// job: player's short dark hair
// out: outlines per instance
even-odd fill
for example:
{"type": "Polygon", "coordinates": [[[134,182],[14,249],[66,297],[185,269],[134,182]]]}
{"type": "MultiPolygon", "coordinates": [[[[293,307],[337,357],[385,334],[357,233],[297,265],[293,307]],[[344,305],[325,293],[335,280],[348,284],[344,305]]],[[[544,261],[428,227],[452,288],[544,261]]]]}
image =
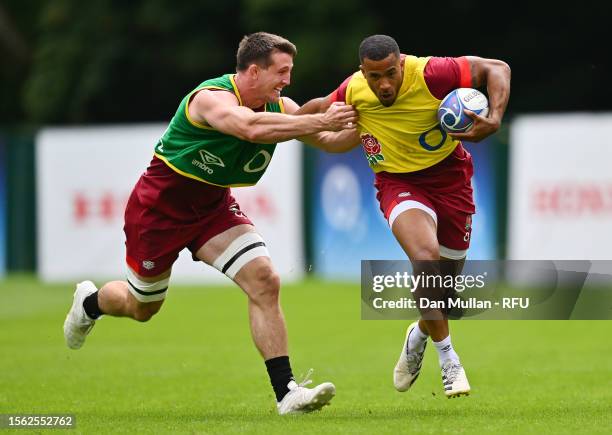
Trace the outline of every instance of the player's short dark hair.
{"type": "Polygon", "coordinates": [[[258,32],[244,36],[239,45],[237,53],[237,64],[236,69],[239,71],[245,71],[250,65],[254,63],[263,68],[267,68],[272,64],[271,55],[274,51],[279,51],[295,57],[297,53],[295,45],[286,39],[280,36],[264,32],[258,32]]]}
{"type": "Polygon", "coordinates": [[[392,53],[398,56],[401,54],[397,42],[392,37],[385,35],[373,35],[364,39],[361,43],[359,49],[359,58],[360,62],[363,62],[365,58],[376,61],[384,59],[392,53]]]}

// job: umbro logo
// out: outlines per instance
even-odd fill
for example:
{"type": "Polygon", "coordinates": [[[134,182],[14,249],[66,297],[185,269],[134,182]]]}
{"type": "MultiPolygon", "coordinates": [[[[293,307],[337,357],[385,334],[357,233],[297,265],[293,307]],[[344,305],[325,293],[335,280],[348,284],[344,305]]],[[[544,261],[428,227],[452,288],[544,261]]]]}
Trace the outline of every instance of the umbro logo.
{"type": "Polygon", "coordinates": [[[155,263],[153,261],[149,260],[144,260],[142,263],[142,267],[147,270],[151,270],[155,267],[155,263]]]}
{"type": "Polygon", "coordinates": [[[208,151],[204,150],[199,150],[201,161],[194,158],[192,161],[192,164],[197,167],[204,171],[210,175],[214,173],[214,169],[210,167],[213,166],[226,167],[222,159],[208,151]]]}
{"type": "Polygon", "coordinates": [[[225,167],[225,165],[221,158],[205,150],[199,150],[199,153],[203,163],[210,165],[215,165],[223,167],[225,167]]]}
{"type": "Polygon", "coordinates": [[[403,192],[399,194],[398,197],[407,197],[412,195],[411,192],[403,192]]]}

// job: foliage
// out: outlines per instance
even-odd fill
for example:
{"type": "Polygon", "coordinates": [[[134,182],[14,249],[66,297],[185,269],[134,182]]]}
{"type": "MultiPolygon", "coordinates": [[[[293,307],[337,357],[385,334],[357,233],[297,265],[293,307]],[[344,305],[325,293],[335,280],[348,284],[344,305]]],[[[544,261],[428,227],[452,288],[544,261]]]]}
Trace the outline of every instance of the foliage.
{"type": "Polygon", "coordinates": [[[387,33],[396,38],[404,52],[420,55],[478,55],[506,60],[513,68],[513,88],[509,112],[575,110],[609,110],[612,91],[606,81],[611,59],[597,52],[598,41],[605,40],[607,5],[596,8],[547,8],[538,4],[530,5],[528,15],[518,3],[500,16],[493,16],[484,2],[473,0],[460,2],[407,4],[393,0],[380,4],[363,0],[310,0],[304,3],[281,0],[240,0],[185,2],[166,0],[96,0],[84,3],[73,0],[7,0],[0,8],[0,124],[32,122],[49,124],[160,121],[169,119],[183,95],[203,80],[234,70],[236,45],[244,34],[262,30],[283,35],[298,45],[292,84],[286,94],[300,103],[328,93],[358,67],[357,50],[361,38],[374,33],[387,33]],[[563,87],[578,86],[577,92],[562,92],[563,87]]]}

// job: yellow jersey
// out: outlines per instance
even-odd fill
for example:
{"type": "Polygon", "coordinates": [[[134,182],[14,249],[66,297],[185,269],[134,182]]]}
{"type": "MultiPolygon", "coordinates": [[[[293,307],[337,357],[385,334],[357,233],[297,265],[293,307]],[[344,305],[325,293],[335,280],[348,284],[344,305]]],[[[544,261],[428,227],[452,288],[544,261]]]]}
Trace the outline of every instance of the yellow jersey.
{"type": "MultiPolygon", "coordinates": [[[[434,165],[448,156],[460,142],[450,137],[441,127],[437,119],[437,110],[442,99],[447,92],[471,81],[469,74],[469,65],[465,58],[456,58],[463,62],[459,67],[461,71],[456,84],[443,95],[434,96],[426,83],[424,71],[431,57],[404,56],[404,78],[396,100],[390,107],[383,106],[368,85],[361,71],[355,73],[345,81],[344,102],[353,105],[359,114],[358,126],[364,151],[370,166],[374,172],[406,173],[421,170],[434,165]]],[[[446,60],[454,58],[433,58],[446,60]]]]}

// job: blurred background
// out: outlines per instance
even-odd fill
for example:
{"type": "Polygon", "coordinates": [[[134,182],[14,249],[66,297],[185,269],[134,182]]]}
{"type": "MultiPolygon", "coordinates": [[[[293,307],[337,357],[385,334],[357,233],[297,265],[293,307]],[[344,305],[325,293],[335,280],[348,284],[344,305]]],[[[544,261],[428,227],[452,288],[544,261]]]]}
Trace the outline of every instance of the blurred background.
{"type": "MultiPolygon", "coordinates": [[[[582,2],[565,8],[554,2],[513,2],[491,9],[490,2],[468,0],[426,4],[391,1],[381,4],[358,0],[292,2],[279,0],[178,2],[167,0],[78,2],[74,0],[21,1],[5,0],[0,2],[0,273],[33,272],[44,280],[65,282],[85,278],[103,279],[123,276],[123,208],[133,185],[151,158],[153,145],[173,115],[182,97],[202,81],[234,70],[236,46],[244,34],[262,30],[283,35],[299,47],[291,83],[285,94],[300,103],[329,92],[358,67],[358,43],[369,34],[386,33],[396,38],[403,52],[420,56],[477,55],[505,60],[512,67],[512,88],[509,106],[500,132],[481,144],[465,144],[474,155],[477,208],[470,259],[609,259],[607,247],[612,244],[612,172],[608,163],[612,160],[612,88],[608,82],[611,63],[607,31],[610,5],[582,2]]],[[[268,172],[257,187],[235,190],[238,201],[268,240],[274,260],[286,280],[299,280],[308,274],[335,279],[358,280],[360,259],[404,259],[380,214],[371,184],[373,178],[360,149],[344,155],[326,155],[297,143],[280,146],[268,172]]],[[[202,282],[225,279],[182,257],[172,279],[202,282]]]]}

